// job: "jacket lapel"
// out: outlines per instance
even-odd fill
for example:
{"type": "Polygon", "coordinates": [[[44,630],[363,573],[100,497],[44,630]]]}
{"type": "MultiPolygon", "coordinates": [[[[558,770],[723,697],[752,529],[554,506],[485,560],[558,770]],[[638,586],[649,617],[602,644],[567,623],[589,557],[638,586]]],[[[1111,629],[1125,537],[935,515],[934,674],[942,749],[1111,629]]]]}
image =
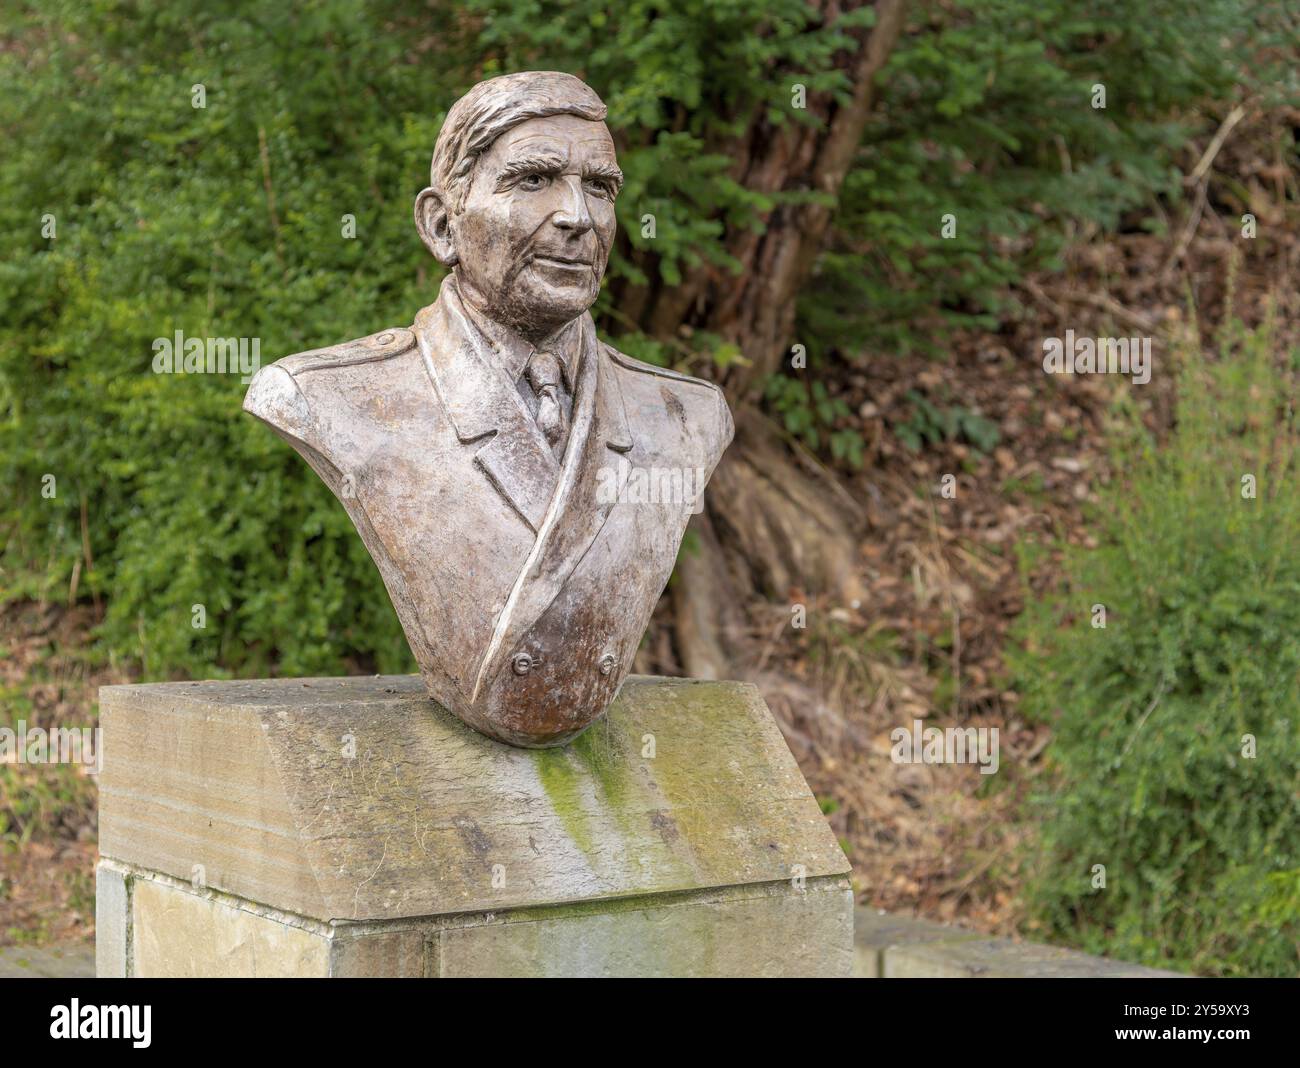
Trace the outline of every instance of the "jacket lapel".
{"type": "Polygon", "coordinates": [[[594,325],[589,315],[583,315],[581,359],[575,390],[570,433],[559,481],[537,531],[537,539],[501,613],[473,687],[475,701],[484,683],[495,675],[518,641],[547,609],[601,531],[613,508],[630,468],[624,456],[633,446],[614,364],[596,340],[594,325]]]}
{"type": "Polygon", "coordinates": [[[489,357],[489,344],[467,320],[451,277],[444,282],[437,301],[416,314],[415,329],[425,366],[460,441],[466,445],[487,437],[475,455],[476,466],[535,533],[540,530],[562,470],[515,387],[489,357]]]}

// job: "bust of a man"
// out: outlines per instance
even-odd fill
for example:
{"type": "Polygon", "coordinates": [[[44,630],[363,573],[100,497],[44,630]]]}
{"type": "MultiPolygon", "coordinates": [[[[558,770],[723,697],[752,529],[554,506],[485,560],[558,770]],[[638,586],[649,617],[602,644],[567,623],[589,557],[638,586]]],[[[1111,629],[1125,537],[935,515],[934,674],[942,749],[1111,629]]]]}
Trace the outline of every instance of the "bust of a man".
{"type": "Polygon", "coordinates": [[[535,747],[561,745],[602,715],[626,676],[702,488],[733,435],[732,419],[721,391],[709,383],[631,359],[597,339],[589,310],[597,296],[616,229],[614,203],[623,182],[601,99],[576,77],[556,72],[524,72],[479,83],[451,108],[433,151],[431,183],[415,200],[415,223],[424,244],[449,271],[434,302],[418,312],[411,327],[393,327],[356,341],[286,357],[257,373],[243,406],[288,441],[339,497],[377,565],[431,696],[476,729],[502,742],[535,747]]]}

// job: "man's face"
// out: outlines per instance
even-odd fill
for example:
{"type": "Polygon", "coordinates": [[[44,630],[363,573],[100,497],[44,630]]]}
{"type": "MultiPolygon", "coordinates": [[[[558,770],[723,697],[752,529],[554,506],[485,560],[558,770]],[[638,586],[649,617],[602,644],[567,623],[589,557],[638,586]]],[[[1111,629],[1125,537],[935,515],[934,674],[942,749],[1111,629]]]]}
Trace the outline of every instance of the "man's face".
{"type": "Polygon", "coordinates": [[[604,123],[569,115],[531,119],[503,133],[476,162],[471,183],[460,211],[451,215],[449,222],[458,259],[457,272],[462,294],[477,308],[535,339],[586,311],[597,297],[616,227],[614,200],[621,182],[613,141],[604,123]]]}

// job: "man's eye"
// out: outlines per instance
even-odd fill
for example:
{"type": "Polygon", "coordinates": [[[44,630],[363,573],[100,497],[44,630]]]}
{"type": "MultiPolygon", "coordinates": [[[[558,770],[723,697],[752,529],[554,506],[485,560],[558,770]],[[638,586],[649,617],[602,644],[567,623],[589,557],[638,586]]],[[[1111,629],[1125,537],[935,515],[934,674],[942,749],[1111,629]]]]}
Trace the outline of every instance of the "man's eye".
{"type": "Polygon", "coordinates": [[[521,177],[518,183],[519,187],[525,190],[532,191],[536,191],[544,188],[546,181],[546,177],[538,173],[530,173],[521,177]]]}
{"type": "Polygon", "coordinates": [[[585,184],[589,190],[607,199],[613,199],[614,193],[613,187],[608,181],[601,179],[589,179],[585,184]]]}

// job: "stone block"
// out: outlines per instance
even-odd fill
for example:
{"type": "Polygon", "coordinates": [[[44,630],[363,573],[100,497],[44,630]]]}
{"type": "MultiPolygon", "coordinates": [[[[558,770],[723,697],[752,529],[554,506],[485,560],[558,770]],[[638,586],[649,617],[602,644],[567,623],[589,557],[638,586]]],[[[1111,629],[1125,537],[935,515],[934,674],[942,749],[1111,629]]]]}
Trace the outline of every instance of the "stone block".
{"type": "Polygon", "coordinates": [[[16,945],[0,948],[0,979],[35,978],[56,978],[75,979],[92,978],[96,976],[95,947],[88,942],[74,942],[49,946],[16,945]]]}
{"type": "Polygon", "coordinates": [[[935,942],[950,942],[981,938],[980,934],[936,923],[882,912],[865,907],[855,909],[855,957],[853,969],[853,977],[872,978],[883,978],[885,951],[901,946],[915,946],[935,942]]]}
{"type": "Polygon", "coordinates": [[[101,860],[96,869],[96,914],[95,973],[98,977],[121,978],[128,974],[127,964],[129,917],[128,887],[125,870],[101,860]]]}
{"type": "Polygon", "coordinates": [[[1175,973],[1093,956],[1059,947],[1015,942],[1004,939],[964,939],[953,941],[891,947],[884,952],[883,978],[945,977],[964,978],[1098,978],[1181,977],[1175,973]]]}
{"type": "MultiPolygon", "coordinates": [[[[631,677],[605,718],[568,747],[540,750],[514,749],[476,733],[428,699],[416,676],[124,685],[101,690],[104,764],[100,787],[100,849],[114,871],[127,874],[131,923],[121,956],[128,975],[326,974],[340,976],[519,974],[848,974],[853,953],[850,869],[757,689],[746,684],[631,677]]],[[[105,968],[117,959],[105,945],[105,968]]]]}
{"type": "Polygon", "coordinates": [[[1058,947],[988,937],[981,933],[914,918],[892,915],[863,907],[855,910],[855,977],[888,978],[979,978],[1009,977],[1042,978],[1131,977],[1173,976],[1177,974],[1098,957],[1058,947]]]}
{"type": "Polygon", "coordinates": [[[451,924],[439,932],[437,974],[446,977],[483,977],[501,975],[536,977],[584,976],[731,977],[848,976],[851,965],[852,892],[846,880],[834,880],[792,892],[788,884],[732,888],[665,901],[642,898],[601,907],[561,908],[499,922],[451,924]]]}
{"type": "Polygon", "coordinates": [[[329,976],[330,931],[319,924],[315,929],[265,910],[256,910],[166,881],[138,877],[133,882],[131,897],[132,949],[132,975],[138,977],[325,977],[329,976]]]}

